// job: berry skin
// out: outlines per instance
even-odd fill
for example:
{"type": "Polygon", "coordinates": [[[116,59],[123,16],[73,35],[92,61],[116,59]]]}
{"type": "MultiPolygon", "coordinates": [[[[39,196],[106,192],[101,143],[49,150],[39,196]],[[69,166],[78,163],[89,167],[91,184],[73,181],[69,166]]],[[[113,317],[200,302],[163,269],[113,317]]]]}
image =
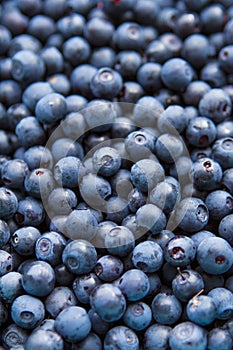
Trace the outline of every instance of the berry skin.
{"type": "Polygon", "coordinates": [[[165,229],[166,223],[166,217],[162,210],[155,205],[151,204],[146,204],[137,210],[136,215],[136,221],[137,225],[145,230],[145,232],[149,231],[154,235],[159,234],[161,230],[165,229]]]}
{"type": "Polygon", "coordinates": [[[64,237],[60,234],[56,232],[51,231],[46,233],[37,238],[36,243],[34,246],[37,259],[45,261],[49,263],[53,266],[59,264],[61,260],[61,256],[63,251],[66,244],[64,237]]]}
{"type": "Polygon", "coordinates": [[[217,309],[217,311],[216,318],[222,320],[226,320],[231,318],[233,313],[233,299],[232,297],[233,295],[231,291],[225,288],[213,288],[207,295],[214,299],[213,300],[217,309]]]}
{"type": "Polygon", "coordinates": [[[98,277],[102,280],[108,282],[110,282],[120,277],[123,271],[123,265],[122,261],[118,258],[112,255],[105,255],[98,259],[97,263],[95,267],[95,272],[98,277]]]}
{"type": "Polygon", "coordinates": [[[28,256],[32,255],[34,251],[34,247],[37,240],[41,235],[40,231],[37,229],[33,227],[29,226],[25,227],[20,228],[14,232],[11,238],[11,243],[15,251],[19,254],[24,256],[28,256]]]}
{"type": "Polygon", "coordinates": [[[205,350],[207,346],[207,335],[205,329],[191,322],[187,321],[188,322],[183,322],[175,326],[171,331],[169,335],[169,346],[170,346],[172,350],[205,350]]]}
{"type": "Polygon", "coordinates": [[[88,273],[90,274],[83,275],[79,277],[78,277],[73,281],[73,285],[72,285],[74,293],[79,301],[84,304],[88,304],[90,301],[90,295],[93,289],[97,286],[101,284],[101,280],[97,277],[97,275],[93,273],[88,273]]]}
{"type": "Polygon", "coordinates": [[[195,244],[192,239],[186,236],[178,235],[180,236],[175,236],[175,237],[168,241],[167,245],[165,246],[164,253],[165,260],[172,265],[177,267],[182,266],[186,266],[190,264],[195,258],[196,254],[196,248],[195,244]]]}
{"type": "Polygon", "coordinates": [[[133,234],[129,228],[122,226],[116,226],[112,228],[111,228],[109,232],[108,231],[105,237],[104,244],[109,254],[116,255],[120,257],[124,257],[126,256],[134,249],[135,245],[135,239],[133,234]]]}
{"type": "Polygon", "coordinates": [[[183,230],[189,233],[191,233],[196,232],[201,230],[207,225],[209,218],[209,213],[207,208],[205,204],[201,199],[194,197],[186,198],[181,201],[177,206],[176,210],[175,211],[175,219],[176,221],[178,226],[183,230]]]}
{"type": "Polygon", "coordinates": [[[52,124],[60,120],[65,116],[67,109],[67,107],[65,99],[61,94],[56,93],[52,93],[44,96],[37,103],[35,109],[35,113],[38,121],[42,123],[48,124],[52,124]]]}
{"type": "Polygon", "coordinates": [[[160,293],[155,296],[155,297],[152,302],[151,308],[152,308],[153,317],[156,322],[160,324],[167,325],[171,325],[175,323],[179,320],[180,317],[182,312],[182,308],[181,304],[177,298],[173,295],[168,293],[160,293]]]}
{"type": "Polygon", "coordinates": [[[85,240],[79,239],[80,240],[75,240],[71,241],[68,243],[63,251],[62,256],[63,263],[65,264],[70,271],[76,274],[80,274],[89,273],[94,267],[97,261],[97,255],[96,250],[92,244],[85,240]]]}
{"type": "Polygon", "coordinates": [[[188,269],[186,270],[180,271],[172,281],[172,289],[174,294],[179,300],[183,302],[187,302],[196,294],[205,287],[204,282],[204,281],[202,277],[198,272],[193,270],[188,269]]]}
{"type": "Polygon", "coordinates": [[[122,87],[123,82],[122,79],[121,75],[116,71],[108,67],[101,67],[96,73],[93,77],[91,81],[90,86],[92,92],[95,97],[100,98],[112,99],[118,95],[122,87]]]}
{"type": "Polygon", "coordinates": [[[186,307],[186,312],[189,319],[191,321],[201,326],[209,325],[210,324],[215,320],[217,311],[213,298],[204,295],[200,295],[191,299],[190,299],[186,307]]]}
{"type": "Polygon", "coordinates": [[[22,275],[20,273],[12,271],[1,277],[0,278],[0,296],[2,300],[6,303],[11,304],[14,300],[17,297],[22,294],[23,294],[23,290],[21,284],[21,279],[22,275]]]}
{"type": "Polygon", "coordinates": [[[28,294],[39,297],[45,296],[52,292],[54,288],[55,284],[55,274],[53,268],[46,262],[37,260],[28,264],[28,265],[25,269],[22,274],[22,285],[24,289],[28,294]]]}
{"type": "Polygon", "coordinates": [[[220,237],[224,239],[232,246],[233,246],[233,239],[231,230],[233,219],[233,214],[228,215],[224,216],[220,222],[218,229],[219,235],[220,237]]]}
{"type": "Polygon", "coordinates": [[[137,301],[142,299],[149,293],[150,285],[149,280],[147,276],[143,271],[135,269],[133,269],[126,271],[121,277],[118,284],[119,288],[129,301],[137,301]]]}
{"type": "Polygon", "coordinates": [[[28,295],[22,295],[18,297],[17,297],[14,301],[11,308],[11,316],[14,322],[19,326],[25,329],[32,329],[36,327],[44,318],[45,314],[44,306],[41,300],[32,296],[28,295]]]}
{"type": "Polygon", "coordinates": [[[134,249],[132,255],[132,261],[135,267],[147,273],[155,272],[159,270],[161,267],[163,263],[163,252],[160,246],[156,243],[152,241],[146,241],[138,244],[134,249]]]}
{"type": "Polygon", "coordinates": [[[112,285],[112,284],[105,283],[96,287],[92,292],[90,296],[90,304],[93,309],[97,312],[103,321],[109,322],[113,322],[119,320],[123,315],[126,309],[126,301],[124,296],[119,288],[112,285]]]}
{"type": "Polygon", "coordinates": [[[175,91],[184,91],[185,89],[192,80],[193,78],[193,71],[191,67],[188,62],[180,58],[173,58],[167,61],[166,62],[162,67],[161,74],[161,78],[166,87],[175,91]]]}
{"type": "Polygon", "coordinates": [[[197,260],[202,269],[209,274],[218,275],[228,271],[231,267],[233,262],[233,254],[232,249],[228,242],[224,239],[219,237],[210,237],[198,244],[197,253],[197,260]]]}
{"type": "Polygon", "coordinates": [[[223,91],[225,90],[216,88],[212,89],[203,96],[199,103],[199,109],[200,115],[208,117],[214,121],[216,123],[222,122],[223,121],[228,117],[229,117],[231,113],[232,105],[231,100],[228,94],[223,91]]]}
{"type": "Polygon", "coordinates": [[[0,213],[0,218],[3,219],[8,219],[12,217],[15,213],[18,207],[18,202],[17,198],[14,193],[10,190],[6,188],[2,187],[0,187],[0,196],[1,200],[0,213]]]}
{"type": "Polygon", "coordinates": [[[108,331],[104,339],[104,349],[107,350],[111,350],[112,346],[116,347],[117,346],[121,348],[121,349],[134,350],[139,350],[139,340],[135,332],[130,329],[130,328],[123,326],[116,326],[108,331]]]}
{"type": "Polygon", "coordinates": [[[132,329],[136,331],[140,331],[146,329],[151,322],[152,318],[152,314],[151,309],[148,305],[142,302],[137,302],[139,303],[133,303],[128,306],[126,310],[123,318],[125,325],[132,329]]]}
{"type": "Polygon", "coordinates": [[[59,313],[66,308],[68,308],[71,306],[75,306],[77,303],[77,301],[74,294],[70,288],[66,287],[55,287],[50,294],[46,297],[45,304],[46,311],[48,311],[50,315],[54,318],[56,318],[59,313]]]}
{"type": "Polygon", "coordinates": [[[83,340],[89,333],[91,329],[91,324],[90,319],[85,309],[81,307],[75,306],[71,306],[66,308],[59,313],[55,320],[55,324],[54,324],[56,332],[59,334],[67,341],[72,342],[77,342],[83,340]]]}
{"type": "Polygon", "coordinates": [[[224,349],[228,350],[232,349],[233,345],[233,341],[230,332],[227,330],[226,330],[219,328],[214,328],[209,332],[208,337],[208,349],[211,350],[224,349]]]}
{"type": "Polygon", "coordinates": [[[62,350],[64,345],[62,337],[57,333],[53,331],[49,330],[37,329],[28,338],[25,344],[25,350],[29,350],[32,349],[37,350],[41,350],[42,348],[45,350],[62,350]]]}

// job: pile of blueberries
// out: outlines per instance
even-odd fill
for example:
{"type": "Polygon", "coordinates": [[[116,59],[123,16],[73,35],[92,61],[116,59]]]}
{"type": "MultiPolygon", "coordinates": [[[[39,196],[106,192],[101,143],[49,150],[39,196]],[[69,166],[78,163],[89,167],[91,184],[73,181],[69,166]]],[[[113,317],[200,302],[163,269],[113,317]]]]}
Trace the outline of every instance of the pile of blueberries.
{"type": "Polygon", "coordinates": [[[0,6],[0,292],[0,349],[25,350],[233,350],[233,50],[233,0],[2,0],[0,6]]]}

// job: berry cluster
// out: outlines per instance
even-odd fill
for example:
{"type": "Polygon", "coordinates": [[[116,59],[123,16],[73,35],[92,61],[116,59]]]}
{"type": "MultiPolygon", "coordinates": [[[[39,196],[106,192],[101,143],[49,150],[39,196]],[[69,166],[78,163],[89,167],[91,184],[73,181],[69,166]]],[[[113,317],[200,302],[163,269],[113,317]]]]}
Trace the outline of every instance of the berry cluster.
{"type": "Polygon", "coordinates": [[[233,350],[233,70],[233,0],[2,0],[0,6],[0,289],[0,349],[23,350],[233,350]]]}

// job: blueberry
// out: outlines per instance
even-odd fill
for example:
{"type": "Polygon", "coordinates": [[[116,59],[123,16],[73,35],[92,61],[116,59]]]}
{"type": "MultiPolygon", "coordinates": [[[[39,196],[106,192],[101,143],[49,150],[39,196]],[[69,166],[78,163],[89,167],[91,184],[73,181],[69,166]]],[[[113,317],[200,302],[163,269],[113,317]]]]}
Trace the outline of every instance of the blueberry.
{"type": "Polygon", "coordinates": [[[23,227],[16,230],[11,237],[11,243],[15,251],[21,255],[25,256],[29,256],[33,254],[36,241],[41,235],[39,230],[33,227],[27,226],[28,227],[23,227]]]}
{"type": "Polygon", "coordinates": [[[112,99],[112,98],[117,96],[119,93],[122,87],[122,79],[120,74],[116,71],[115,71],[108,67],[104,67],[99,69],[93,77],[90,84],[91,90],[94,96],[98,98],[105,98],[112,99]]]}
{"type": "Polygon", "coordinates": [[[205,202],[210,214],[210,217],[215,220],[220,220],[224,218],[224,217],[232,212],[233,206],[233,199],[231,195],[228,192],[220,190],[218,190],[210,193],[206,198],[205,202]]]}
{"type": "Polygon", "coordinates": [[[14,300],[14,301],[11,308],[11,316],[13,320],[16,324],[17,325],[25,329],[32,329],[36,327],[44,318],[45,313],[44,306],[41,300],[32,296],[28,295],[22,295],[18,297],[14,300]]]}
{"type": "Polygon", "coordinates": [[[218,59],[221,67],[224,71],[230,74],[232,74],[233,70],[232,62],[233,46],[233,45],[226,45],[228,46],[224,46],[219,53],[218,59]]]}
{"type": "Polygon", "coordinates": [[[65,226],[66,230],[66,233],[69,238],[76,239],[84,239],[87,241],[92,240],[96,234],[98,224],[97,220],[94,215],[93,215],[89,209],[80,209],[72,211],[69,215],[68,215],[65,226]]]}
{"type": "Polygon", "coordinates": [[[136,221],[138,226],[144,229],[145,232],[149,231],[154,235],[158,234],[161,230],[165,229],[166,223],[166,217],[162,210],[160,208],[153,204],[146,204],[137,210],[136,215],[136,221]]]}
{"type": "Polygon", "coordinates": [[[84,108],[87,104],[87,99],[80,95],[74,94],[66,97],[67,109],[67,113],[78,112],[84,108]]]}
{"type": "Polygon", "coordinates": [[[29,22],[28,29],[28,33],[37,38],[44,43],[48,36],[49,36],[54,33],[55,33],[56,29],[55,23],[52,18],[49,17],[42,14],[38,14],[38,15],[32,17],[29,22]]]}
{"type": "Polygon", "coordinates": [[[107,322],[111,322],[119,320],[123,315],[126,309],[126,301],[120,289],[109,283],[105,283],[95,287],[90,296],[90,304],[93,309],[98,313],[102,320],[107,322]]]}
{"type": "Polygon", "coordinates": [[[40,168],[42,167],[34,169],[33,169],[30,174],[27,175],[24,180],[24,185],[25,189],[28,194],[29,195],[35,198],[37,198],[44,199],[48,197],[54,188],[55,187],[55,183],[52,172],[45,168],[40,168]]]}
{"type": "Polygon", "coordinates": [[[217,125],[217,139],[225,138],[227,137],[231,137],[233,136],[233,132],[232,127],[233,126],[231,121],[223,121],[217,125]]]}
{"type": "Polygon", "coordinates": [[[193,78],[193,71],[191,67],[188,63],[188,62],[180,58],[172,58],[164,63],[161,70],[161,78],[166,87],[176,91],[184,91],[185,89],[192,80],[193,78]]]}
{"type": "Polygon", "coordinates": [[[121,276],[121,277],[118,284],[118,287],[129,301],[137,301],[143,299],[149,292],[150,287],[150,283],[148,278],[146,274],[142,271],[137,269],[132,269],[127,271],[121,276]]]}
{"type": "Polygon", "coordinates": [[[219,349],[224,349],[228,350],[232,349],[233,343],[232,338],[229,332],[220,328],[214,328],[209,332],[208,337],[208,349],[213,350],[219,349]]]}
{"type": "Polygon", "coordinates": [[[199,116],[200,117],[195,117],[190,120],[186,129],[186,136],[189,141],[190,144],[196,147],[204,148],[207,147],[213,143],[216,137],[217,132],[215,124],[213,123],[211,119],[205,117],[199,116]]]}
{"type": "Polygon", "coordinates": [[[195,258],[196,254],[196,247],[192,239],[186,236],[178,235],[180,236],[176,236],[169,241],[168,242],[165,248],[164,256],[167,262],[174,266],[186,266],[190,264],[195,258]]]}
{"type": "Polygon", "coordinates": [[[159,136],[156,142],[155,147],[155,153],[158,157],[161,160],[167,164],[170,164],[175,162],[182,154],[184,150],[184,145],[181,139],[178,135],[176,135],[169,133],[163,133],[163,134],[159,136]]]}
{"type": "Polygon", "coordinates": [[[109,44],[112,38],[113,33],[114,31],[114,27],[110,21],[107,21],[103,19],[97,18],[94,17],[88,21],[84,27],[84,35],[86,39],[87,39],[89,43],[95,46],[104,46],[109,44]]]}
{"type": "Polygon", "coordinates": [[[201,29],[201,23],[198,15],[197,14],[190,11],[189,13],[188,11],[185,13],[180,13],[176,20],[176,24],[174,28],[174,30],[179,37],[184,38],[188,37],[189,35],[199,33],[201,29]]]}
{"type": "Polygon", "coordinates": [[[12,80],[8,79],[10,80],[2,80],[0,83],[0,102],[4,104],[6,107],[10,107],[13,104],[22,102],[21,101],[21,97],[22,91],[20,85],[16,81],[12,80]]]}
{"type": "Polygon", "coordinates": [[[81,307],[75,306],[69,306],[63,310],[59,313],[55,320],[55,328],[58,333],[67,341],[72,342],[77,342],[83,340],[89,333],[91,329],[91,324],[90,319],[85,309],[81,307]]]}
{"type": "Polygon", "coordinates": [[[211,158],[207,157],[203,157],[198,159],[193,163],[193,165],[191,169],[191,174],[193,177],[194,184],[196,188],[197,189],[201,191],[206,190],[210,191],[212,190],[216,190],[220,187],[220,183],[222,178],[222,169],[219,163],[211,158]]]}
{"type": "Polygon", "coordinates": [[[158,234],[154,236],[152,234],[148,236],[148,240],[154,241],[156,243],[163,249],[164,249],[169,240],[175,236],[173,232],[169,230],[163,230],[158,234]]]}
{"type": "Polygon", "coordinates": [[[24,293],[21,284],[21,279],[22,275],[20,273],[12,271],[13,272],[9,272],[1,277],[0,280],[0,296],[2,300],[6,303],[11,304],[15,298],[24,293]]]}
{"type": "Polygon", "coordinates": [[[231,223],[233,219],[233,214],[229,214],[229,215],[224,216],[220,222],[220,223],[218,228],[219,236],[227,241],[232,247],[233,245],[233,241],[230,228],[231,227],[231,223]]]}
{"type": "Polygon", "coordinates": [[[11,37],[12,37],[11,33],[5,26],[1,25],[0,30],[0,45],[1,47],[0,52],[1,56],[5,54],[7,51],[10,45],[11,41],[11,37]]]}
{"type": "Polygon", "coordinates": [[[102,342],[98,335],[95,335],[97,334],[91,332],[85,339],[76,345],[73,345],[73,349],[76,350],[78,349],[83,350],[87,350],[91,348],[93,348],[97,350],[101,350],[102,348],[102,342]]]}
{"type": "Polygon", "coordinates": [[[125,348],[135,350],[139,350],[139,340],[135,332],[130,329],[130,328],[123,326],[115,326],[115,327],[108,331],[104,339],[104,347],[106,350],[110,350],[112,346],[116,347],[117,346],[123,349],[125,348]]]}
{"type": "Polygon", "coordinates": [[[58,19],[57,24],[57,28],[64,38],[68,38],[74,36],[78,36],[82,34],[84,29],[85,21],[84,17],[80,14],[76,13],[72,13],[67,16],[62,16],[58,19]]]}
{"type": "Polygon", "coordinates": [[[49,330],[38,329],[33,332],[28,338],[25,344],[25,350],[35,349],[36,350],[62,350],[63,348],[63,340],[61,336],[57,333],[53,331],[49,330]]]}
{"type": "Polygon", "coordinates": [[[18,52],[12,57],[12,77],[17,81],[22,82],[28,85],[30,83],[35,81],[40,80],[43,78],[45,71],[45,65],[43,60],[35,53],[29,50],[22,50],[18,52]]]}
{"type": "Polygon", "coordinates": [[[172,281],[172,289],[174,294],[180,301],[184,302],[188,302],[190,298],[194,297],[194,295],[201,291],[204,287],[204,282],[202,277],[198,272],[193,270],[188,269],[186,270],[180,271],[172,281]]]}
{"type": "Polygon", "coordinates": [[[216,314],[216,307],[214,302],[212,298],[208,296],[203,295],[199,295],[190,299],[186,307],[186,310],[189,320],[201,326],[209,325],[210,324],[215,320],[216,314]]]}
{"type": "Polygon", "coordinates": [[[146,329],[151,322],[152,318],[152,313],[151,309],[146,303],[142,302],[136,302],[138,303],[133,303],[128,306],[125,312],[123,319],[126,326],[136,331],[140,331],[146,329]]]}
{"type": "Polygon", "coordinates": [[[218,275],[223,273],[227,271],[231,268],[233,259],[233,254],[232,249],[228,242],[224,239],[219,237],[210,237],[200,243],[197,248],[197,260],[202,269],[206,272],[214,275],[218,275]]]}
{"type": "Polygon", "coordinates": [[[40,99],[37,103],[35,109],[35,113],[38,120],[39,121],[46,124],[51,124],[56,122],[62,119],[66,113],[67,108],[65,98],[61,95],[57,93],[53,93],[45,96],[40,99]]]}
{"type": "Polygon", "coordinates": [[[213,152],[213,158],[221,165],[223,169],[227,169],[232,167],[233,162],[232,151],[233,139],[230,137],[227,137],[220,139],[215,142],[212,148],[213,152]]]}
{"type": "Polygon", "coordinates": [[[202,80],[207,82],[211,87],[216,88],[220,88],[225,85],[227,84],[227,78],[225,73],[221,68],[217,60],[213,60],[213,61],[208,63],[202,68],[201,72],[200,77],[202,80]]]}
{"type": "Polygon", "coordinates": [[[118,258],[112,255],[105,255],[98,259],[98,260],[95,267],[95,272],[98,277],[102,280],[108,282],[110,282],[116,279],[121,276],[124,267],[122,261],[118,258]]]}
{"type": "Polygon", "coordinates": [[[171,325],[175,323],[179,320],[180,317],[182,312],[182,308],[181,304],[177,298],[173,295],[168,293],[158,293],[154,298],[151,305],[153,316],[154,319],[157,323],[165,325],[171,325]]]}
{"type": "Polygon", "coordinates": [[[46,262],[38,260],[38,261],[33,262],[26,267],[22,275],[22,285],[24,289],[27,293],[31,295],[40,297],[48,295],[53,289],[55,285],[55,274],[53,268],[46,262]]]}
{"type": "Polygon", "coordinates": [[[160,246],[156,243],[152,241],[146,241],[140,243],[134,248],[132,257],[132,261],[135,267],[142,270],[143,271],[149,273],[157,271],[160,269],[163,263],[163,252],[160,246]]]}
{"type": "Polygon", "coordinates": [[[180,192],[176,187],[176,186],[171,183],[167,181],[163,181],[159,183],[151,190],[150,195],[150,202],[155,205],[159,207],[167,214],[171,212],[179,201],[180,199],[180,192]]]}
{"type": "Polygon", "coordinates": [[[45,139],[45,132],[41,125],[36,118],[32,116],[29,116],[24,118],[17,124],[15,132],[18,137],[20,143],[23,147],[28,148],[32,146],[38,145],[42,145],[44,143],[45,139]]]}
{"type": "Polygon", "coordinates": [[[79,182],[79,178],[82,167],[80,159],[76,157],[72,156],[62,158],[55,164],[54,169],[54,178],[61,187],[73,188],[78,186],[79,182]]]}
{"type": "Polygon", "coordinates": [[[87,241],[79,239],[80,240],[75,240],[71,241],[68,243],[63,251],[62,256],[63,263],[65,264],[70,271],[76,274],[80,274],[89,273],[94,267],[96,263],[97,259],[97,254],[95,249],[94,246],[87,241]]]}
{"type": "Polygon", "coordinates": [[[175,326],[171,331],[169,335],[169,346],[170,346],[172,350],[205,350],[207,346],[207,337],[206,330],[203,328],[191,322],[187,321],[188,322],[183,322],[175,326]]]}
{"type": "Polygon", "coordinates": [[[17,198],[14,193],[9,189],[2,187],[0,187],[0,197],[1,199],[0,204],[1,202],[0,211],[0,218],[3,219],[8,219],[12,217],[15,213],[17,210],[18,206],[18,202],[17,198]]]}
{"type": "Polygon", "coordinates": [[[192,235],[191,237],[194,242],[196,246],[197,248],[201,242],[210,237],[215,237],[215,234],[209,231],[205,230],[202,230],[198,232],[193,234],[192,235]]]}
{"type": "Polygon", "coordinates": [[[210,33],[219,32],[223,29],[225,22],[225,12],[223,7],[219,4],[211,4],[202,10],[200,14],[200,17],[203,27],[202,29],[204,33],[208,34],[210,33]]]}
{"type": "Polygon", "coordinates": [[[48,79],[49,84],[51,85],[55,92],[60,94],[64,96],[68,95],[71,89],[71,85],[69,79],[64,74],[60,73],[56,73],[56,74],[51,75],[48,79]]]}
{"type": "Polygon", "coordinates": [[[233,303],[232,292],[229,290],[225,288],[213,288],[207,295],[214,299],[213,300],[217,309],[217,313],[216,318],[222,320],[226,320],[231,318],[233,313],[233,303]]]}
{"type": "Polygon", "coordinates": [[[183,94],[184,101],[187,105],[191,105],[197,107],[202,97],[211,89],[210,85],[206,82],[201,80],[194,80],[196,81],[192,81],[187,87],[183,94]]]}
{"type": "Polygon", "coordinates": [[[59,286],[71,286],[74,279],[74,275],[68,269],[64,264],[59,264],[54,267],[55,276],[56,280],[56,284],[59,286]]]}
{"type": "Polygon", "coordinates": [[[45,215],[43,206],[41,201],[29,196],[28,196],[23,199],[19,201],[17,210],[14,217],[17,223],[18,224],[22,226],[24,225],[29,226],[39,226],[44,220],[44,215],[45,215]]]}
{"type": "Polygon", "coordinates": [[[61,256],[64,248],[66,244],[64,237],[60,234],[56,232],[51,231],[51,232],[44,233],[44,234],[37,238],[35,246],[35,253],[38,260],[48,261],[51,265],[57,265],[61,260],[61,256]]]}
{"type": "Polygon", "coordinates": [[[90,301],[90,295],[93,289],[102,283],[95,273],[90,273],[76,278],[73,282],[73,290],[75,295],[80,302],[84,304],[88,304],[90,301]]]}
{"type": "Polygon", "coordinates": [[[89,128],[89,130],[94,129],[93,131],[98,132],[102,132],[110,129],[112,124],[117,116],[117,108],[115,104],[110,102],[111,101],[104,100],[100,100],[96,99],[89,102],[87,106],[82,112],[84,116],[86,122],[89,128]]]}
{"type": "Polygon", "coordinates": [[[187,119],[185,111],[185,109],[178,105],[174,105],[167,107],[163,113],[161,115],[158,120],[158,127],[160,131],[161,132],[165,133],[166,132],[175,133],[176,135],[177,131],[180,133],[184,130],[187,123],[187,119]]]}
{"type": "MultiPolygon", "coordinates": [[[[6,346],[14,349],[16,346],[16,350],[17,350],[17,346],[23,346],[23,345],[26,341],[28,337],[27,331],[21,328],[14,323],[12,323],[3,331],[2,338],[3,341],[6,346]]],[[[19,350],[21,350],[20,347],[19,350]]]]}
{"type": "Polygon", "coordinates": [[[76,36],[69,38],[64,42],[62,50],[63,52],[64,58],[68,60],[73,66],[76,66],[82,63],[83,63],[89,58],[90,54],[90,46],[87,40],[79,36],[76,36]]]}
{"type": "Polygon", "coordinates": [[[2,220],[0,220],[0,249],[1,249],[6,245],[10,238],[10,228],[7,223],[6,221],[2,220]]]}
{"type": "Polygon", "coordinates": [[[70,80],[73,93],[78,93],[87,98],[88,98],[92,97],[92,93],[90,87],[90,83],[94,75],[96,74],[97,70],[93,65],[87,64],[82,64],[77,66],[71,73],[70,80]]]}
{"type": "Polygon", "coordinates": [[[216,123],[222,122],[223,121],[228,117],[230,116],[231,112],[232,104],[229,96],[224,90],[219,88],[214,88],[216,89],[212,89],[205,94],[204,95],[201,99],[199,103],[199,111],[201,115],[208,117],[214,121],[216,123]]]}
{"type": "Polygon", "coordinates": [[[67,287],[55,287],[51,293],[46,297],[45,304],[46,311],[48,311],[50,315],[54,318],[56,318],[59,313],[66,308],[69,308],[70,306],[74,306],[78,303],[77,302],[76,298],[72,290],[67,287]]]}
{"type": "Polygon", "coordinates": [[[112,228],[107,232],[107,233],[104,240],[104,244],[109,254],[116,255],[120,257],[122,257],[126,256],[133,250],[135,245],[135,241],[133,233],[127,228],[123,226],[116,226],[112,228]]]}
{"type": "Polygon", "coordinates": [[[118,27],[114,33],[113,38],[113,39],[117,46],[120,50],[134,50],[138,51],[144,48],[144,34],[141,26],[138,24],[134,22],[125,22],[118,26],[118,27]]]}
{"type": "Polygon", "coordinates": [[[147,329],[145,333],[144,334],[144,341],[143,339],[145,350],[151,350],[155,349],[160,350],[165,350],[168,346],[168,342],[169,334],[171,330],[171,327],[163,325],[155,324],[154,324],[147,328],[147,329]]]}
{"type": "Polygon", "coordinates": [[[12,57],[18,52],[22,50],[29,50],[34,52],[35,53],[39,53],[39,52],[42,47],[41,42],[36,38],[31,35],[27,34],[21,34],[16,36],[11,40],[9,50],[9,55],[12,57]]]}
{"type": "Polygon", "coordinates": [[[25,117],[30,115],[30,112],[26,105],[22,103],[18,103],[14,104],[7,109],[8,127],[13,131],[20,120],[21,120],[25,117]]]}
{"type": "Polygon", "coordinates": [[[37,102],[44,96],[53,92],[54,91],[49,83],[45,82],[37,82],[30,84],[24,91],[22,97],[23,103],[32,111],[33,111],[35,107],[37,102]]]}
{"type": "Polygon", "coordinates": [[[121,51],[116,55],[114,67],[116,71],[117,71],[121,74],[123,78],[130,80],[136,77],[137,73],[138,70],[142,63],[142,59],[140,55],[140,54],[133,50],[129,50],[128,48],[125,50],[121,51]]]}
{"type": "Polygon", "coordinates": [[[131,190],[128,195],[128,205],[131,212],[136,213],[137,210],[142,206],[146,204],[146,196],[141,192],[137,189],[135,188],[131,190]]]}
{"type": "Polygon", "coordinates": [[[153,154],[155,148],[155,144],[156,140],[155,136],[149,131],[141,129],[142,130],[131,132],[133,133],[128,134],[124,142],[126,151],[129,156],[129,159],[136,162],[140,160],[151,158],[154,161],[155,157],[153,154]]]}
{"type": "Polygon", "coordinates": [[[2,181],[7,187],[15,189],[18,188],[22,187],[24,182],[25,177],[28,175],[29,171],[27,165],[23,160],[19,159],[13,159],[15,160],[10,160],[5,162],[2,167],[2,181]]]}
{"type": "Polygon", "coordinates": [[[93,50],[90,59],[90,64],[95,67],[97,68],[106,67],[113,67],[115,62],[115,56],[116,56],[115,52],[112,48],[108,47],[101,47],[93,50]]]}
{"type": "Polygon", "coordinates": [[[119,169],[121,165],[121,160],[120,156],[117,151],[113,148],[109,147],[103,147],[101,148],[96,150],[92,157],[93,167],[97,174],[108,177],[114,175],[119,169]]]}
{"type": "Polygon", "coordinates": [[[104,336],[107,332],[113,325],[114,324],[112,321],[112,323],[104,321],[103,321],[96,311],[94,309],[90,308],[90,309],[88,312],[88,314],[90,318],[92,324],[92,328],[94,331],[96,333],[101,336],[104,336]]]}
{"type": "Polygon", "coordinates": [[[72,190],[58,187],[58,188],[53,189],[51,193],[49,195],[48,199],[48,203],[50,210],[50,212],[52,212],[56,215],[68,215],[77,205],[77,198],[75,194],[72,190]]]}
{"type": "Polygon", "coordinates": [[[146,192],[150,191],[153,187],[155,187],[158,183],[164,179],[164,170],[161,164],[152,159],[142,159],[135,163],[131,168],[131,180],[134,185],[139,191],[146,192]],[[156,174],[156,177],[153,175],[156,174]]]}

